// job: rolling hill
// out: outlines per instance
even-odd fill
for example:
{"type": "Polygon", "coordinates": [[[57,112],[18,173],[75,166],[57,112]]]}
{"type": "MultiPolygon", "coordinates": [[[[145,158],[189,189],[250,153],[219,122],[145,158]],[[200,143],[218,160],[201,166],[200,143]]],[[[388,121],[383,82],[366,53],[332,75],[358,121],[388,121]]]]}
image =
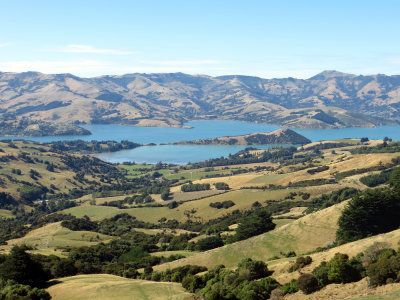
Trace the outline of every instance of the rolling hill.
{"type": "Polygon", "coordinates": [[[184,121],[203,119],[214,119],[237,120],[275,124],[286,127],[308,128],[367,127],[389,124],[398,124],[400,103],[400,76],[373,75],[369,76],[359,76],[332,71],[325,71],[306,80],[290,78],[276,79],[267,79],[245,76],[227,76],[213,77],[202,75],[189,75],[181,73],[155,74],[128,74],[120,76],[103,76],[91,78],[82,78],[68,74],[49,75],[36,72],[12,73],[0,72],[0,113],[4,122],[2,126],[15,120],[44,121],[52,123],[128,124],[142,126],[181,126],[184,121]]]}
{"type": "Polygon", "coordinates": [[[280,129],[272,132],[264,133],[254,133],[245,135],[237,136],[232,136],[220,137],[212,139],[205,139],[189,141],[184,141],[173,143],[171,144],[185,144],[208,145],[252,145],[275,144],[307,144],[311,142],[310,140],[292,130],[288,129],[280,129]]]}

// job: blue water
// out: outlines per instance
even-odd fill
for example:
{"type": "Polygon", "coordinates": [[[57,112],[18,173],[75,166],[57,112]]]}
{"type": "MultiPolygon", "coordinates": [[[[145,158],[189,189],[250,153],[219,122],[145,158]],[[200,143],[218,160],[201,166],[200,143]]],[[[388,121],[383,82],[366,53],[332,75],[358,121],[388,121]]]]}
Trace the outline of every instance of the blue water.
{"type": "MultiPolygon", "coordinates": [[[[93,133],[89,136],[36,137],[0,137],[0,139],[25,139],[43,142],[80,139],[85,140],[128,140],[143,144],[154,143],[159,144],[179,141],[240,135],[257,132],[267,132],[279,129],[277,126],[233,121],[193,121],[185,124],[193,129],[156,127],[138,127],[119,125],[89,125],[83,126],[93,133]]],[[[189,162],[194,162],[233,154],[247,146],[219,146],[211,145],[207,146],[197,145],[161,145],[159,146],[145,146],[134,149],[112,153],[104,153],[97,156],[103,159],[112,162],[134,161],[138,163],[155,163],[161,161],[169,163],[183,164],[189,162]]],[[[367,137],[371,139],[382,139],[386,136],[398,141],[400,137],[400,126],[383,126],[374,128],[353,128],[331,129],[294,129],[299,133],[313,141],[348,138],[356,138],[367,137]]],[[[268,148],[277,146],[265,145],[256,148],[268,148]]]]}

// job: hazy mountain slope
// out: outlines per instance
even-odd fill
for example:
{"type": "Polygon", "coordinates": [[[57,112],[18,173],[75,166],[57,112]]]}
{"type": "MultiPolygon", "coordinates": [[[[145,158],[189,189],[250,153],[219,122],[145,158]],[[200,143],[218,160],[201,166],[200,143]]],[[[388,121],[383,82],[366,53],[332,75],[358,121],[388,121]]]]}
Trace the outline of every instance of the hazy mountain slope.
{"type": "Polygon", "coordinates": [[[121,123],[143,125],[178,126],[184,121],[195,119],[209,119],[213,118],[262,122],[292,127],[326,128],[350,126],[372,126],[386,124],[393,124],[400,118],[400,76],[375,75],[371,76],[359,76],[331,71],[326,71],[306,80],[289,78],[279,79],[267,79],[245,76],[231,76],[211,77],[203,75],[194,76],[180,73],[154,74],[130,74],[119,76],[106,76],[91,78],[82,78],[67,74],[48,75],[36,72],[14,73],[0,73],[0,112],[4,118],[25,118],[62,123],[121,123]]]}

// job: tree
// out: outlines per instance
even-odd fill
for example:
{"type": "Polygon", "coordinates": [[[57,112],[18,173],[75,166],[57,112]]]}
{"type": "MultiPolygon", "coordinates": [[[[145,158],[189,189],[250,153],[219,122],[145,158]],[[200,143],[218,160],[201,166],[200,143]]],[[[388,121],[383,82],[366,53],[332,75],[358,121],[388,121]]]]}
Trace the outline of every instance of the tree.
{"type": "Polygon", "coordinates": [[[257,210],[253,216],[246,217],[240,222],[235,235],[236,240],[243,240],[253,236],[258,235],[271,230],[275,228],[276,225],[272,222],[271,214],[265,209],[257,210]]]}
{"type": "Polygon", "coordinates": [[[196,243],[196,250],[203,251],[212,249],[223,246],[224,245],[222,240],[220,236],[212,236],[201,239],[196,243]]]}
{"type": "Polygon", "coordinates": [[[390,177],[389,182],[389,183],[392,188],[397,190],[398,193],[400,189],[400,167],[396,167],[393,171],[390,177]]]}
{"type": "Polygon", "coordinates": [[[69,259],[61,259],[60,261],[53,265],[52,269],[51,267],[51,272],[52,276],[57,277],[55,278],[62,277],[72,276],[75,275],[77,272],[77,270],[75,266],[73,261],[69,259]]]}
{"type": "Polygon", "coordinates": [[[6,258],[4,262],[0,266],[0,277],[4,280],[13,280],[18,283],[38,287],[42,286],[49,278],[48,274],[44,270],[41,264],[33,260],[30,254],[27,253],[24,246],[15,246],[11,249],[11,253],[6,258]]]}
{"type": "MultiPolygon", "coordinates": [[[[355,196],[349,201],[348,206],[344,209],[338,222],[339,228],[337,231],[336,235],[338,242],[343,243],[357,240],[372,235],[388,232],[397,229],[400,224],[400,193],[396,190],[392,188],[382,189],[366,190],[362,193],[355,196]]],[[[396,186],[397,180],[394,179],[392,185],[396,186]]],[[[394,175],[397,176],[398,172],[394,175]]]]}
{"type": "Polygon", "coordinates": [[[23,185],[19,188],[20,197],[24,200],[29,201],[33,201],[39,199],[44,193],[42,189],[38,187],[35,186],[23,185]]]}

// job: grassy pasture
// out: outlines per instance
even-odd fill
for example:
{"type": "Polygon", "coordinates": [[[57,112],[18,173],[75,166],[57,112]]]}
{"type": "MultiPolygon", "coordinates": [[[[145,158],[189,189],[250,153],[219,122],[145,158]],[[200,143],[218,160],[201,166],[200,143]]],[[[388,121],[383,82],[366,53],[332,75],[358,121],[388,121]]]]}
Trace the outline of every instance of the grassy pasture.
{"type": "Polygon", "coordinates": [[[163,270],[187,264],[196,264],[211,267],[222,264],[228,267],[235,267],[239,261],[245,257],[250,257],[254,259],[266,261],[270,258],[283,252],[294,251],[298,254],[313,250],[324,245],[326,243],[335,239],[335,235],[337,228],[337,221],[346,202],[342,203],[303,217],[288,224],[266,233],[246,240],[223,246],[223,247],[197,254],[175,262],[167,263],[153,268],[159,270],[163,270]]]}
{"type": "MultiPolygon", "coordinates": [[[[90,246],[102,242],[109,242],[113,237],[98,233],[87,231],[72,231],[66,228],[62,227],[60,222],[55,223],[51,223],[30,232],[24,237],[7,241],[8,246],[21,245],[23,244],[30,245],[37,249],[34,253],[50,254],[54,254],[56,248],[71,247],[90,246]]],[[[8,250],[7,246],[3,249],[8,250]]]]}
{"type": "Polygon", "coordinates": [[[273,184],[278,180],[286,177],[290,175],[287,174],[269,174],[265,175],[259,176],[249,181],[249,183],[262,184],[273,184]]]}
{"type": "Polygon", "coordinates": [[[165,175],[165,178],[172,180],[173,179],[180,179],[199,180],[207,177],[206,176],[206,175],[213,176],[211,175],[226,174],[231,174],[232,170],[233,171],[238,169],[223,169],[219,170],[209,171],[208,172],[200,170],[193,170],[180,172],[176,173],[172,173],[165,175]]]}
{"type": "MultiPolygon", "coordinates": [[[[303,191],[311,194],[311,198],[316,197],[324,193],[328,193],[344,186],[340,185],[327,184],[329,185],[273,190],[265,190],[251,189],[235,190],[219,194],[198,200],[189,201],[182,204],[173,210],[166,207],[148,207],[121,209],[115,207],[105,206],[100,206],[84,205],[67,209],[62,212],[79,217],[86,215],[94,220],[100,220],[105,218],[109,218],[120,213],[127,213],[135,217],[140,220],[156,223],[160,218],[164,217],[168,219],[175,219],[179,221],[186,221],[185,212],[191,211],[191,218],[204,221],[220,217],[237,209],[242,210],[251,209],[253,203],[257,201],[264,205],[266,200],[283,200],[291,192],[296,192],[303,191]],[[228,209],[218,209],[210,207],[209,204],[213,202],[221,202],[231,200],[236,204],[228,209]]],[[[294,200],[301,200],[301,196],[296,196],[294,200]]],[[[203,192],[192,192],[197,193],[202,196],[203,192]]],[[[212,190],[204,192],[212,193],[212,190]]],[[[105,201],[111,197],[103,199],[105,201]]],[[[126,196],[120,196],[123,198],[126,196]]]]}
{"type": "Polygon", "coordinates": [[[176,250],[174,251],[165,251],[155,252],[151,253],[151,255],[156,256],[161,256],[168,257],[171,255],[178,255],[176,254],[182,255],[186,257],[191,256],[199,252],[194,251],[182,250],[176,250]]]}
{"type": "Polygon", "coordinates": [[[10,218],[14,218],[14,216],[13,216],[11,211],[9,210],[4,209],[0,209],[0,217],[10,218]]]}
{"type": "Polygon", "coordinates": [[[92,274],[90,275],[81,275],[57,279],[54,285],[50,286],[47,290],[54,300],[82,300],[86,299],[109,300],[119,299],[152,300],[162,300],[167,299],[182,300],[192,295],[184,290],[182,286],[178,283],[160,282],[154,282],[150,281],[129,279],[112,275],[104,274],[92,274]]]}

